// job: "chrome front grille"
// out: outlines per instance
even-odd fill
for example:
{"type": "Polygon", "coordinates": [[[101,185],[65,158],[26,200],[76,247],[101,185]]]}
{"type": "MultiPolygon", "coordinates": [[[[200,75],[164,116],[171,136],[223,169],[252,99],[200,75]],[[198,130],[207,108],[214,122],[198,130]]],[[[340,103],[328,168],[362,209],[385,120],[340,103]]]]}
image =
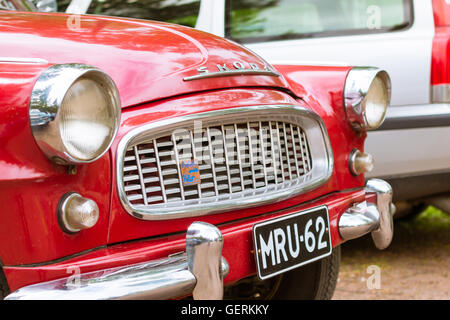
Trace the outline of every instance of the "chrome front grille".
{"type": "Polygon", "coordinates": [[[230,109],[205,113],[178,119],[158,122],[137,129],[126,136],[121,142],[118,153],[118,162],[119,192],[123,203],[128,212],[139,218],[148,219],[167,219],[211,213],[255,205],[289,197],[315,186],[329,176],[331,152],[328,145],[328,138],[320,118],[305,109],[291,106],[285,107],[266,106],[230,109]],[[199,183],[189,184],[194,176],[183,172],[182,168],[185,164],[195,172],[198,170],[199,183]],[[315,169],[316,162],[320,173],[315,169]]]}
{"type": "Polygon", "coordinates": [[[174,133],[170,136],[165,136],[130,147],[125,155],[124,179],[126,198],[134,205],[144,205],[203,198],[235,193],[250,189],[264,188],[272,184],[278,184],[291,181],[309,172],[311,167],[309,148],[304,131],[299,127],[290,123],[270,121],[238,123],[203,128],[198,132],[174,133]],[[179,164],[183,161],[188,161],[196,159],[199,165],[201,184],[184,186],[179,164]]]}

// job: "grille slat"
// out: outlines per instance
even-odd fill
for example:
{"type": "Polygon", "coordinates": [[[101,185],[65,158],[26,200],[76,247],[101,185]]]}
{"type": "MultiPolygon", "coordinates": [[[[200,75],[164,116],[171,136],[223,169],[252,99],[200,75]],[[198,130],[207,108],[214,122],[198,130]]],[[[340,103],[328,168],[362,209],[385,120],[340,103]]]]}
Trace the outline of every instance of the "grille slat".
{"type": "Polygon", "coordinates": [[[254,160],[253,155],[252,139],[251,132],[250,123],[247,123],[247,129],[249,146],[250,162],[252,177],[253,187],[255,188],[256,185],[255,176],[254,160]]]}
{"type": "Polygon", "coordinates": [[[179,158],[178,147],[176,143],[176,139],[174,134],[172,134],[172,142],[174,147],[175,153],[174,151],[176,163],[178,164],[177,167],[178,180],[177,182],[173,181],[176,179],[168,179],[171,180],[175,183],[169,183],[172,184],[179,183],[180,185],[179,191],[181,196],[181,200],[185,200],[184,187],[183,189],[182,183],[180,183],[182,180],[182,176],[181,169],[179,164],[180,162],[179,158]]]}
{"type": "Polygon", "coordinates": [[[234,126],[236,137],[237,137],[236,142],[238,159],[239,171],[240,176],[241,188],[244,189],[244,178],[242,170],[242,169],[241,150],[239,142],[239,136],[237,124],[234,125],[234,126]]]}
{"type": "Polygon", "coordinates": [[[163,174],[161,168],[161,163],[160,158],[158,152],[158,147],[155,139],[154,138],[153,142],[156,160],[158,173],[159,173],[160,185],[162,192],[161,191],[163,201],[166,202],[167,202],[167,198],[164,187],[164,181],[163,174]]]}
{"type": "Polygon", "coordinates": [[[231,179],[230,176],[230,168],[228,159],[228,155],[226,138],[225,129],[223,125],[221,126],[222,130],[222,136],[225,153],[225,161],[227,177],[228,179],[229,193],[232,193],[231,179]]]}
{"type": "MultiPolygon", "coordinates": [[[[140,161],[136,161],[136,169],[137,169],[140,182],[142,195],[144,202],[145,206],[146,205],[148,204],[148,200],[146,196],[145,187],[142,169],[140,161]]],[[[135,159],[140,159],[139,156],[139,152],[137,147],[134,147],[135,159]]]]}
{"type": "MultiPolygon", "coordinates": [[[[205,174],[203,177],[201,174],[201,179],[208,178],[205,176],[212,176],[214,183],[215,195],[218,195],[219,193],[218,189],[217,188],[217,178],[216,174],[215,165],[214,161],[211,161],[211,164],[212,174],[205,174]]],[[[213,156],[213,148],[212,146],[210,129],[209,126],[206,130],[207,134],[207,139],[209,147],[210,159],[214,159],[213,156]]]]}
{"type": "MultiPolygon", "coordinates": [[[[192,131],[190,131],[190,136],[192,147],[192,153],[194,156],[194,160],[197,159],[196,153],[196,149],[194,140],[192,131]]],[[[201,189],[199,184],[197,184],[197,189],[199,197],[201,196],[201,189]]],[[[186,192],[185,193],[186,195],[186,192]]]]}
{"type": "Polygon", "coordinates": [[[304,130],[290,114],[281,116],[269,115],[262,117],[250,117],[228,121],[212,122],[194,133],[194,127],[183,127],[181,133],[168,132],[146,138],[140,138],[138,144],[129,146],[124,152],[122,170],[123,191],[131,206],[156,208],[187,207],[191,204],[194,211],[196,201],[220,202],[229,199],[265,194],[266,190],[273,193],[298,185],[307,180],[300,180],[312,171],[312,161],[309,141],[304,130]],[[201,179],[190,183],[188,178],[184,177],[187,169],[193,172],[199,171],[196,177],[201,179]],[[182,161],[187,161],[191,167],[181,167],[182,161]]]}
{"type": "Polygon", "coordinates": [[[285,173],[283,159],[281,143],[280,131],[279,124],[280,123],[276,122],[277,140],[277,150],[280,162],[280,166],[282,178],[283,183],[285,180],[285,173]]]}

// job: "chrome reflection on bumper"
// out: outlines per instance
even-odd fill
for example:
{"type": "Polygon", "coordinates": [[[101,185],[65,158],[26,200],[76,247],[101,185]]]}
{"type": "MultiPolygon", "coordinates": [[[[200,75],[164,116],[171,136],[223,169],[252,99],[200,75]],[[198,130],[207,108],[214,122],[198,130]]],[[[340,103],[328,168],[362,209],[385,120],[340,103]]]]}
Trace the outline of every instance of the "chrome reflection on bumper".
{"type": "Polygon", "coordinates": [[[10,294],[6,299],[15,300],[98,300],[121,299],[167,299],[181,297],[192,293],[195,299],[222,299],[223,293],[223,279],[228,274],[229,268],[227,261],[222,256],[223,237],[219,229],[212,225],[201,222],[194,222],[188,229],[186,239],[186,252],[170,256],[166,259],[157,260],[139,264],[92,272],[70,277],[24,287],[10,294]]]}
{"type": "Polygon", "coordinates": [[[376,204],[368,203],[365,201],[354,205],[342,214],[339,221],[339,233],[344,240],[349,240],[358,238],[370,232],[375,245],[378,249],[383,250],[389,246],[393,237],[393,220],[394,208],[392,204],[392,187],[386,182],[379,179],[369,179],[366,184],[366,193],[376,193],[376,204]]]}

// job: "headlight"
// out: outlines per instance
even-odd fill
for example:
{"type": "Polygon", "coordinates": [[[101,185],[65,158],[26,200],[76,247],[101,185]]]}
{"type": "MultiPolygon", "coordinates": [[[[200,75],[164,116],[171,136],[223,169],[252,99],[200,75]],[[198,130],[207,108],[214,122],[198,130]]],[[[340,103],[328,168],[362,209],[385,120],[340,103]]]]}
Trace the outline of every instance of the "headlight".
{"type": "Polygon", "coordinates": [[[120,101],[118,91],[112,79],[105,73],[90,66],[78,64],[70,64],[66,65],[56,65],[49,68],[40,76],[33,89],[30,105],[30,123],[36,142],[47,157],[58,164],[76,164],[93,162],[101,157],[109,148],[118,130],[121,112],[120,101]]]}
{"type": "Polygon", "coordinates": [[[389,105],[391,96],[391,83],[390,78],[387,72],[377,68],[367,67],[354,67],[349,73],[346,80],[344,91],[344,102],[347,116],[351,126],[357,131],[372,130],[377,129],[383,122],[385,118],[388,105],[389,105]]]}

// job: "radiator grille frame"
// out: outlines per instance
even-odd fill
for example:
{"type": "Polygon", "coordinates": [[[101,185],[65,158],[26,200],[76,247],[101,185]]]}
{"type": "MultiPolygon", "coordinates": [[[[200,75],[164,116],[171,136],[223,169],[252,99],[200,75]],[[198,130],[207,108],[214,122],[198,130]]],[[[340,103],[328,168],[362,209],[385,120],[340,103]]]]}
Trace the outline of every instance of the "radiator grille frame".
{"type": "MultiPolygon", "coordinates": [[[[232,108],[210,111],[155,121],[133,129],[122,138],[118,145],[116,161],[116,171],[118,192],[121,203],[127,212],[134,217],[143,220],[166,220],[206,215],[257,206],[281,201],[306,192],[318,187],[328,181],[333,171],[333,155],[327,131],[322,119],[311,110],[295,105],[264,105],[232,108]],[[271,121],[278,126],[279,122],[273,118],[281,118],[283,137],[278,136],[277,142],[287,146],[287,131],[292,135],[290,146],[295,148],[295,141],[300,140],[301,147],[302,135],[310,152],[306,161],[311,168],[304,174],[299,174],[298,157],[294,156],[295,162],[293,170],[289,164],[287,171],[282,169],[278,174],[272,172],[271,180],[278,182],[282,173],[283,177],[281,182],[269,185],[267,172],[269,168],[264,164],[258,177],[265,183],[263,188],[256,188],[254,161],[250,159],[252,180],[244,182],[252,184],[253,188],[245,190],[242,167],[241,152],[237,152],[237,172],[240,176],[242,186],[237,193],[226,193],[222,195],[218,193],[214,161],[209,164],[213,181],[212,185],[216,195],[199,199],[185,199],[186,193],[183,186],[179,192],[182,196],[181,201],[166,202],[168,194],[162,193],[163,199],[144,199],[144,205],[132,204],[124,183],[125,159],[138,158],[141,152],[153,152],[154,157],[145,160],[154,162],[152,169],[142,169],[139,161],[135,161],[137,166],[132,168],[137,174],[132,178],[139,181],[140,185],[131,186],[142,189],[141,195],[146,198],[148,188],[143,183],[143,170],[152,170],[159,175],[160,190],[165,187],[161,168],[169,164],[160,162],[162,157],[158,155],[159,144],[156,140],[164,136],[171,137],[172,145],[177,145],[173,132],[182,128],[191,134],[192,147],[190,151],[195,150],[196,137],[192,137],[197,121],[202,121],[203,141],[211,145],[211,133],[208,129],[214,126],[222,126],[222,132],[226,132],[224,126],[235,126],[237,150],[239,150],[240,135],[238,126],[258,122],[261,130],[262,123],[271,121]],[[136,146],[152,143],[154,147],[140,150],[136,146]],[[300,128],[297,134],[293,133],[294,126],[300,128]],[[285,173],[291,179],[283,182],[285,173]],[[245,118],[252,119],[246,122],[245,118]]],[[[228,183],[231,191],[232,185],[227,152],[227,148],[223,148],[228,183]]],[[[249,157],[255,156],[251,149],[253,144],[249,133],[246,150],[250,149],[249,157]]],[[[169,173],[181,183],[180,170],[166,169],[175,171],[169,173]]],[[[180,159],[178,152],[174,151],[175,161],[175,166],[179,168],[180,159]]],[[[283,161],[277,163],[276,158],[273,172],[283,167],[283,161]]],[[[281,156],[281,144],[277,148],[281,156]]],[[[271,125],[270,136],[274,137],[271,125]]],[[[202,192],[198,184],[198,195],[202,192]]],[[[190,189],[190,194],[194,192],[195,187],[190,189]]],[[[271,156],[275,153],[272,145],[271,156]]],[[[260,139],[258,143],[263,143],[265,139],[260,139]]],[[[274,139],[270,138],[270,143],[274,143],[274,139]]],[[[170,150],[163,153],[170,155],[170,150]]],[[[287,156],[287,161],[294,161],[287,156]]],[[[303,148],[300,154],[305,155],[303,148]]],[[[225,145],[226,133],[223,137],[225,145]]],[[[264,145],[261,152],[264,153],[264,145]]],[[[153,179],[158,180],[156,175],[153,179]]]]}

